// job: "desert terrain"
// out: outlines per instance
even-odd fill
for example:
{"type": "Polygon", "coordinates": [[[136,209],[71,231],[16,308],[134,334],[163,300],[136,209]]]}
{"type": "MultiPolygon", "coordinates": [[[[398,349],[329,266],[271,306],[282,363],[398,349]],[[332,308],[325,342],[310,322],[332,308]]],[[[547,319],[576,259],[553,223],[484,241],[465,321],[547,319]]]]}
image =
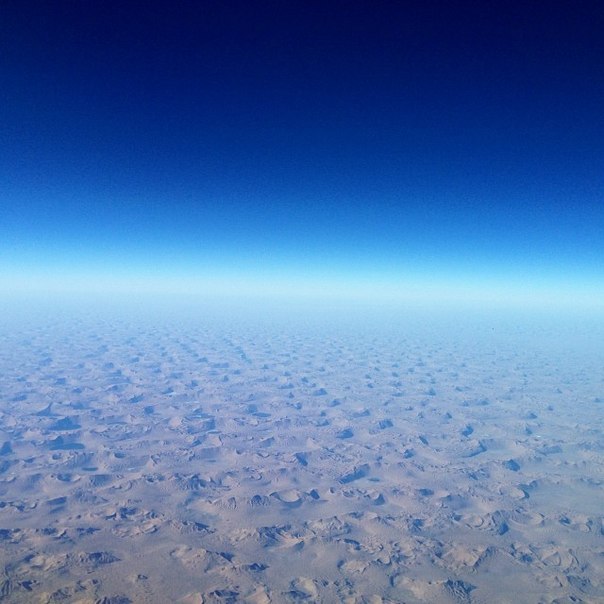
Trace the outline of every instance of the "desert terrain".
{"type": "Polygon", "coordinates": [[[0,341],[0,602],[154,603],[309,602],[382,603],[571,603],[604,601],[604,331],[599,324],[482,317],[423,319],[362,316],[343,320],[214,318],[190,312],[187,316],[50,312],[1,318],[0,341]]]}

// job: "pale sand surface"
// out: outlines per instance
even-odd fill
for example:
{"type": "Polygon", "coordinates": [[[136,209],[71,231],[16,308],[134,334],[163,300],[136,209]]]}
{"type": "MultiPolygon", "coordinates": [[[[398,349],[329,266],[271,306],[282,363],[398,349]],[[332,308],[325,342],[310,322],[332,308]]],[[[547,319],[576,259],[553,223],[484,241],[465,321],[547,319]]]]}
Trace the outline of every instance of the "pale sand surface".
{"type": "Polygon", "coordinates": [[[307,324],[232,323],[203,320],[71,319],[65,316],[35,323],[3,324],[0,339],[0,602],[326,602],[538,603],[604,602],[604,347],[591,328],[534,327],[484,320],[466,326],[415,325],[307,324]]]}

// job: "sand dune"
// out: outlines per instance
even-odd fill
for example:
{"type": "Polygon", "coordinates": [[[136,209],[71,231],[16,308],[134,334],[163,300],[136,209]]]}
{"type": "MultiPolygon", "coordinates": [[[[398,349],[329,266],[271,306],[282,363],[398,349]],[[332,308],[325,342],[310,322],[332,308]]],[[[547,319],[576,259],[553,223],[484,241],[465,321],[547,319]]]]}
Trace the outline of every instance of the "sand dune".
{"type": "Polygon", "coordinates": [[[604,601],[602,486],[604,479],[601,408],[603,356],[529,344],[532,334],[496,340],[478,330],[454,335],[400,328],[360,333],[244,326],[228,329],[198,324],[81,321],[3,330],[0,357],[0,534],[3,575],[0,579],[0,602],[241,602],[460,603],[604,601]]]}

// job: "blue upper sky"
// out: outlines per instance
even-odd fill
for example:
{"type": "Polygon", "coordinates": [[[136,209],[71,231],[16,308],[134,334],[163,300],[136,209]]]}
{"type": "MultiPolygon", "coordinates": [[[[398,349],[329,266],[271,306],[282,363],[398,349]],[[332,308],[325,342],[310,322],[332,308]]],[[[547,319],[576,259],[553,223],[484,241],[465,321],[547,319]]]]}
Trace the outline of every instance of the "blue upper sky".
{"type": "Polygon", "coordinates": [[[27,2],[11,0],[0,6],[0,271],[5,289],[14,279],[56,281],[76,273],[92,280],[113,275],[159,279],[199,277],[352,282],[493,283],[521,288],[533,283],[603,289],[604,275],[604,7],[587,3],[318,2],[27,2]]]}

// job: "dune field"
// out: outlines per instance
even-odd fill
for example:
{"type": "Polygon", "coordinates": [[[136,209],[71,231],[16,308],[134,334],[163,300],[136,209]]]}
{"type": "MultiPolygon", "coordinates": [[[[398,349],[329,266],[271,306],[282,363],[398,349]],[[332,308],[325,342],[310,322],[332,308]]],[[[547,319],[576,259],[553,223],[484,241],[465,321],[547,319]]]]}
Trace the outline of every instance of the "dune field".
{"type": "Polygon", "coordinates": [[[604,351],[597,325],[498,318],[397,320],[214,320],[204,316],[176,317],[96,316],[92,313],[3,320],[0,335],[0,602],[162,603],[293,602],[570,603],[604,601],[604,351]]]}

